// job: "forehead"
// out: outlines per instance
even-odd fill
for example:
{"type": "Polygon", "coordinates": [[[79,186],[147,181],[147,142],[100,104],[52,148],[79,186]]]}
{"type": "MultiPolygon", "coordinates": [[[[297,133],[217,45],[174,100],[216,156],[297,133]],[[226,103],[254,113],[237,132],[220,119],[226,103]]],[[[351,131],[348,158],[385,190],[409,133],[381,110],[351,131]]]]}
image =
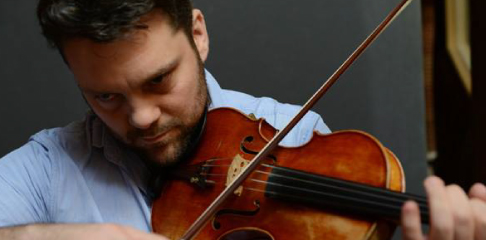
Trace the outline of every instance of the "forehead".
{"type": "Polygon", "coordinates": [[[151,12],[144,17],[142,21],[149,28],[135,30],[125,38],[107,43],[97,43],[85,38],[71,39],[65,42],[63,49],[66,60],[77,81],[81,85],[90,80],[97,80],[109,78],[136,78],[141,72],[151,68],[156,64],[160,65],[170,61],[182,48],[180,36],[182,31],[175,31],[171,25],[169,19],[160,12],[151,12]]]}

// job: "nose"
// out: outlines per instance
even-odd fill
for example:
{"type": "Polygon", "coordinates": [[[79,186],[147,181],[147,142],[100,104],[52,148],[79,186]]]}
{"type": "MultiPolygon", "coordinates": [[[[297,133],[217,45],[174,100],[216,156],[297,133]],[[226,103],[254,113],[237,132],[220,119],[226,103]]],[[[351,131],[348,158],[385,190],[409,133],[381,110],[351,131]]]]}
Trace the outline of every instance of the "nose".
{"type": "Polygon", "coordinates": [[[161,112],[157,105],[152,103],[148,99],[142,100],[132,101],[130,113],[129,118],[129,123],[133,126],[140,129],[147,129],[155,122],[157,122],[161,115],[161,112]]]}

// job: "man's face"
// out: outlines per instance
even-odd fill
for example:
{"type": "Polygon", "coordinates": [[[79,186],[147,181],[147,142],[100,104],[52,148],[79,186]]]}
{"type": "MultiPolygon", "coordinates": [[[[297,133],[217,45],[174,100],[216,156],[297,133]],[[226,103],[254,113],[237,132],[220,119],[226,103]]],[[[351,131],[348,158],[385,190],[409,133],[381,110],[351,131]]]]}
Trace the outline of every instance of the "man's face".
{"type": "MultiPolygon", "coordinates": [[[[197,134],[196,130],[207,103],[207,92],[202,63],[207,55],[207,39],[201,39],[201,31],[196,29],[194,39],[189,39],[182,30],[177,31],[172,28],[166,16],[159,12],[151,12],[142,19],[149,29],[137,30],[128,38],[109,43],[95,43],[87,39],[73,39],[66,42],[63,49],[67,61],[85,98],[93,110],[108,127],[116,138],[137,150],[149,160],[158,164],[164,165],[176,162],[183,154],[197,134]],[[194,40],[197,50],[188,42],[194,40]]],[[[197,28],[201,22],[195,22],[195,28],[197,28]]],[[[203,34],[207,37],[205,27],[203,34]]],[[[201,14],[202,25],[204,21],[201,14]]]]}

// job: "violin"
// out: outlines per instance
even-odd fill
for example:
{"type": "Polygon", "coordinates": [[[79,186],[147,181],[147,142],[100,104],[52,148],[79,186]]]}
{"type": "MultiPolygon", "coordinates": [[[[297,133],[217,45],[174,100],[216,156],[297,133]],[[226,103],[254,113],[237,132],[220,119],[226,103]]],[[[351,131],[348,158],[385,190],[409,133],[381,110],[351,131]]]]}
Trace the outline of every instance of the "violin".
{"type": "MultiPolygon", "coordinates": [[[[403,193],[405,189],[404,173],[400,163],[394,154],[369,134],[354,129],[326,134],[315,132],[311,140],[302,146],[294,147],[277,147],[249,177],[231,195],[218,209],[213,218],[199,233],[196,239],[366,239],[388,239],[393,232],[395,224],[399,218],[401,207],[406,200],[413,199],[419,204],[423,221],[428,219],[426,200],[422,197],[403,193]]],[[[153,203],[152,214],[152,230],[173,239],[179,239],[194,221],[242,170],[247,166],[257,152],[264,147],[277,131],[263,119],[257,119],[230,108],[220,108],[209,111],[207,121],[199,143],[188,161],[170,171],[169,181],[164,184],[159,198],[153,203]]]]}
{"type": "Polygon", "coordinates": [[[152,230],[173,239],[272,239],[388,239],[392,234],[403,204],[407,200],[415,200],[420,208],[422,221],[429,219],[426,200],[422,197],[404,193],[405,185],[403,169],[395,155],[370,135],[357,130],[341,131],[324,135],[315,132],[310,142],[298,147],[286,148],[277,145],[285,136],[376,38],[412,0],[402,0],[384,20],[302,107],[293,119],[279,132],[262,119],[244,115],[236,110],[226,108],[209,111],[203,131],[197,146],[186,161],[169,170],[159,196],[152,206],[152,230]]]}

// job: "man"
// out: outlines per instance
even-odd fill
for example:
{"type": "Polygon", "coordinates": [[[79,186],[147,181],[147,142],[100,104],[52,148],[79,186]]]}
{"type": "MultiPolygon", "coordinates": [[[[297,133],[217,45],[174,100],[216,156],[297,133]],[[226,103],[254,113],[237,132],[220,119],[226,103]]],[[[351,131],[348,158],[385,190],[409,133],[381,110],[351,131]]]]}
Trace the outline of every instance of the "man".
{"type": "MultiPolygon", "coordinates": [[[[59,51],[75,77],[76,81],[92,111],[83,122],[76,122],[66,127],[44,131],[33,136],[28,143],[0,160],[0,227],[0,239],[165,239],[150,232],[150,209],[153,193],[149,185],[152,170],[179,162],[195,143],[207,109],[228,106],[264,118],[277,128],[281,128],[297,110],[296,106],[281,104],[269,98],[257,98],[241,93],[221,89],[213,77],[202,66],[209,53],[209,41],[203,15],[199,10],[193,8],[188,0],[134,0],[130,1],[68,0],[40,0],[38,14],[44,35],[59,51]]],[[[471,189],[470,198],[456,186],[447,187],[437,178],[429,178],[425,184],[430,203],[432,222],[429,239],[486,239],[486,187],[477,184],[471,189]]],[[[313,130],[330,132],[318,114],[309,113],[283,141],[284,145],[297,145],[309,140],[313,130]]],[[[402,223],[405,239],[423,239],[417,205],[410,201],[404,205],[402,223]]]]}

